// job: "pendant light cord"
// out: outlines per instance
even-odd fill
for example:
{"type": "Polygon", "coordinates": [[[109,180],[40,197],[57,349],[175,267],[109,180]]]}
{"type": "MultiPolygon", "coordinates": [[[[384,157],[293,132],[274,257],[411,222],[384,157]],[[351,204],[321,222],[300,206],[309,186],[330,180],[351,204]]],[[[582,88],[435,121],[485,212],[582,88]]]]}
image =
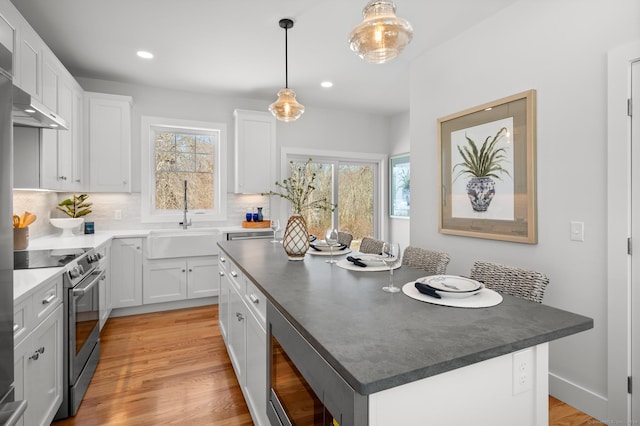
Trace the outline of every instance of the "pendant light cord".
{"type": "Polygon", "coordinates": [[[289,28],[285,27],[285,88],[288,88],[288,29],[289,28]]]}

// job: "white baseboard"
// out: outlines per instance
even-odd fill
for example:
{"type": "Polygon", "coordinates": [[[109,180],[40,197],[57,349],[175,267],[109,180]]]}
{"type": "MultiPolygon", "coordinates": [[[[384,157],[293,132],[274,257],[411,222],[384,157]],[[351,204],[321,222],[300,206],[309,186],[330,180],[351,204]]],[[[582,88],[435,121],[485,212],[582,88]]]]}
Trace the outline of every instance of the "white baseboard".
{"type": "Polygon", "coordinates": [[[549,394],[562,401],[595,418],[602,421],[606,421],[608,414],[608,402],[607,398],[569,381],[550,372],[549,375],[549,394]]]}
{"type": "Polygon", "coordinates": [[[118,308],[112,310],[110,316],[111,317],[117,317],[141,314],[156,312],[179,309],[191,307],[195,307],[209,305],[218,303],[218,296],[210,297],[171,302],[143,305],[134,307],[118,308]]]}

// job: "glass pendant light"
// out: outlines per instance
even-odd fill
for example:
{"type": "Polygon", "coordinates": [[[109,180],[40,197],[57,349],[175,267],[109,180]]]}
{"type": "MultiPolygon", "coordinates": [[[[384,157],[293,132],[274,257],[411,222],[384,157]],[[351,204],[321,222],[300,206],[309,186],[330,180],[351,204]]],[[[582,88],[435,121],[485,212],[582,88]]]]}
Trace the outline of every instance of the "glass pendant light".
{"type": "Polygon", "coordinates": [[[370,0],[364,8],[363,12],[364,21],[354,28],[349,37],[350,49],[367,62],[380,64],[387,62],[399,55],[412,39],[413,30],[409,22],[395,15],[396,6],[392,1],[382,0],[370,0]]]}
{"type": "Polygon", "coordinates": [[[269,110],[279,121],[289,122],[294,121],[300,117],[304,112],[304,106],[297,102],[295,92],[288,88],[288,56],[287,33],[288,29],[292,28],[294,24],[292,20],[284,18],[279,21],[279,26],[285,30],[285,87],[278,92],[278,99],[269,106],[269,110]]]}

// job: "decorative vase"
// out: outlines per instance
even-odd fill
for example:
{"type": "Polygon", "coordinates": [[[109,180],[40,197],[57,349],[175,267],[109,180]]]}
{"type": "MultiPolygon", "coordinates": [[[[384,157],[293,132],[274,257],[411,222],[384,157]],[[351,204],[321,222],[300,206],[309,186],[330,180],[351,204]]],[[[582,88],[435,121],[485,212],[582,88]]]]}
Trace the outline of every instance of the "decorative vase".
{"type": "Polygon", "coordinates": [[[263,207],[257,207],[258,213],[258,222],[263,222],[264,218],[263,217],[263,213],[262,211],[263,207]]]}
{"type": "Polygon", "coordinates": [[[283,238],[283,247],[288,256],[289,260],[303,260],[305,255],[309,248],[309,236],[306,222],[303,216],[299,214],[294,214],[289,217],[285,230],[283,238]]]}
{"type": "Polygon", "coordinates": [[[467,190],[467,194],[471,203],[473,210],[479,212],[486,212],[495,194],[495,182],[489,177],[472,177],[468,183],[466,188],[467,190]]]}

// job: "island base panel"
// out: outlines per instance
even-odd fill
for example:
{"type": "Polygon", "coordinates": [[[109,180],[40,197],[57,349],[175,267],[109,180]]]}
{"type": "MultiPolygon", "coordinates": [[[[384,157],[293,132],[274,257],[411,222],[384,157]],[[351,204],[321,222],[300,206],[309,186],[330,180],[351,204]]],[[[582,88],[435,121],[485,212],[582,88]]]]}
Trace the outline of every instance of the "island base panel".
{"type": "Polygon", "coordinates": [[[443,426],[456,426],[470,424],[501,426],[539,426],[548,425],[548,342],[517,352],[501,356],[369,395],[369,426],[383,426],[393,424],[401,424],[405,426],[421,426],[428,424],[443,426]],[[527,377],[530,382],[523,386],[520,382],[521,359],[527,360],[527,377]],[[519,355],[527,351],[532,351],[523,357],[519,355]],[[528,366],[529,359],[534,365],[528,366]]]}

